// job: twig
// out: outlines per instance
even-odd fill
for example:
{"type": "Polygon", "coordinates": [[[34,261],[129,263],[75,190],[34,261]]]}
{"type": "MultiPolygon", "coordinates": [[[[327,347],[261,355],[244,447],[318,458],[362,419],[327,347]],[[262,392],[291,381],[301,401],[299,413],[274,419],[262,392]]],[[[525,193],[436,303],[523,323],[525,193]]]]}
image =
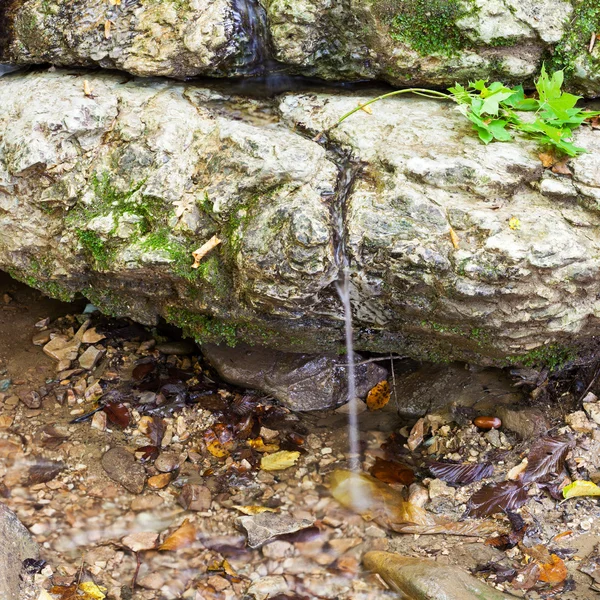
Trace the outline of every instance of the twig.
{"type": "Polygon", "coordinates": [[[141,562],[140,552],[136,552],[135,554],[136,558],[136,568],[133,576],[132,585],[132,594],[136,586],[137,580],[142,560],[141,562]]]}
{"type": "Polygon", "coordinates": [[[390,354],[391,367],[392,377],[392,381],[394,396],[397,412],[398,415],[400,413],[400,409],[399,404],[397,393],[396,382],[394,366],[394,358],[392,354],[390,354]]]}
{"type": "MultiPolygon", "coordinates": [[[[390,354],[389,356],[381,357],[374,358],[365,360],[354,364],[356,366],[360,366],[376,362],[382,362],[390,360],[394,358],[400,359],[404,359],[406,357],[399,355],[394,355],[390,354]]],[[[343,364],[342,367],[348,367],[348,364],[343,364]]]]}
{"type": "Polygon", "coordinates": [[[597,35],[594,31],[591,35],[588,51],[591,54],[593,52],[596,40],[597,35]]]}

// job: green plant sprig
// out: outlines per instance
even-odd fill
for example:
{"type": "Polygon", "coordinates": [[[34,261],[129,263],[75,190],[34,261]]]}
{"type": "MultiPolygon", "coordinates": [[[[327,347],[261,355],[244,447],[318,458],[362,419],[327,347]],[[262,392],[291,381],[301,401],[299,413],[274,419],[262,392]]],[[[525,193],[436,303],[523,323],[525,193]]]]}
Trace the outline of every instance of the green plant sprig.
{"type": "Polygon", "coordinates": [[[587,151],[583,148],[576,146],[572,143],[573,131],[587,119],[600,115],[600,111],[586,111],[576,106],[581,97],[562,91],[564,76],[563,71],[557,71],[550,77],[543,65],[539,79],[535,82],[538,98],[526,98],[523,87],[519,85],[510,89],[500,82],[493,82],[488,87],[486,79],[470,82],[467,87],[457,84],[446,92],[417,88],[411,88],[390,92],[374,98],[360,105],[343,115],[326,133],[336,127],[355,113],[376,102],[394,96],[408,93],[429,98],[456,102],[461,113],[471,122],[481,141],[486,144],[495,141],[509,141],[513,139],[511,130],[522,132],[545,146],[553,147],[556,152],[573,157],[587,151]],[[533,118],[523,119],[520,114],[524,112],[534,112],[533,118]]]}

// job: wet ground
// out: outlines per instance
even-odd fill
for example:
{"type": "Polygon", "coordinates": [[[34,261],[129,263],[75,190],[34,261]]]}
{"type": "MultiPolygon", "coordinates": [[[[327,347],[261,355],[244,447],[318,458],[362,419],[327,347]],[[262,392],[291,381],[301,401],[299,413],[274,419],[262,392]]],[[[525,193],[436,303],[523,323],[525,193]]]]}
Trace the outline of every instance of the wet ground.
{"type": "Polygon", "coordinates": [[[549,382],[534,372],[520,389],[504,371],[468,369],[463,365],[432,367],[396,360],[396,387],[384,407],[360,414],[364,469],[434,517],[450,523],[491,523],[495,532],[474,529],[471,535],[396,533],[400,523],[368,506],[361,517],[333,500],[328,483],[331,473],[348,465],[345,408],[318,414],[295,415],[266,398],[219,383],[197,352],[165,330],[149,331],[128,322],[82,313],[87,303],[60,304],[0,274],[0,497],[32,531],[48,564],[37,577],[56,598],[71,598],[85,581],[107,588],[107,597],[114,600],[274,598],[285,600],[321,598],[358,599],[398,598],[378,576],[363,571],[360,559],[368,550],[387,550],[455,565],[518,597],[596,598],[600,585],[594,586],[600,538],[600,511],[596,497],[561,500],[560,487],[576,479],[600,481],[600,428],[593,418],[581,412],[581,386],[551,404],[543,393],[549,382]],[[506,505],[490,516],[473,515],[473,495],[484,486],[521,481],[532,446],[549,437],[559,446],[559,458],[544,475],[530,478],[519,506],[506,505]],[[473,465],[492,464],[484,479],[466,484],[445,483],[446,475],[434,477],[431,460],[453,461],[473,465]],[[501,416],[500,430],[475,427],[474,417],[501,416]]]}

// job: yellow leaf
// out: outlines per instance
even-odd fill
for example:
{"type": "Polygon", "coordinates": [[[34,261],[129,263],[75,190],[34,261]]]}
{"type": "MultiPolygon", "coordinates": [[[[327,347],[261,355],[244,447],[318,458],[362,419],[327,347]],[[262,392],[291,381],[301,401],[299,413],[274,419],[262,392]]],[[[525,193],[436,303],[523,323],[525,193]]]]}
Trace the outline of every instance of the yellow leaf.
{"type": "Polygon", "coordinates": [[[109,39],[111,36],[111,22],[110,20],[106,20],[104,24],[104,35],[105,39],[109,39]]]}
{"type": "Polygon", "coordinates": [[[272,454],[266,455],[261,458],[261,469],[267,471],[284,470],[294,465],[297,461],[301,453],[297,451],[281,451],[272,454]]]}
{"type": "Polygon", "coordinates": [[[366,402],[369,410],[378,410],[386,406],[389,402],[391,393],[389,384],[387,380],[383,380],[377,384],[369,391],[366,402]]]}
{"type": "Polygon", "coordinates": [[[247,444],[252,448],[258,452],[268,453],[275,452],[279,450],[279,444],[265,444],[262,438],[259,437],[255,439],[251,439],[247,440],[247,444]]]}
{"type": "Polygon", "coordinates": [[[582,496],[600,496],[600,487],[590,481],[578,480],[563,488],[562,492],[565,499],[582,496]]]}
{"type": "Polygon", "coordinates": [[[218,458],[223,458],[228,456],[229,452],[225,448],[219,441],[215,439],[207,444],[207,448],[210,453],[214,456],[218,458]]]}
{"type": "Polygon", "coordinates": [[[370,105],[366,105],[366,106],[360,103],[359,104],[360,108],[365,112],[370,115],[374,114],[370,105]]]}
{"type": "Polygon", "coordinates": [[[196,528],[186,519],[177,530],[167,537],[163,543],[159,548],[159,550],[167,551],[176,550],[189,546],[196,540],[196,528]]]}
{"type": "Polygon", "coordinates": [[[259,514],[266,512],[273,512],[273,513],[277,512],[275,509],[261,506],[251,505],[241,506],[243,505],[235,505],[232,507],[238,510],[242,513],[246,515],[251,516],[259,514]]]}
{"type": "Polygon", "coordinates": [[[511,217],[509,221],[509,225],[510,229],[515,230],[516,230],[520,229],[521,225],[521,224],[520,220],[516,217],[511,217]]]}
{"type": "Polygon", "coordinates": [[[450,227],[450,236],[452,244],[455,249],[459,249],[459,238],[458,236],[452,227],[450,227]]]}
{"type": "Polygon", "coordinates": [[[93,91],[90,84],[88,80],[84,80],[83,84],[83,88],[84,94],[85,95],[89,97],[93,95],[92,94],[93,91]]]}
{"type": "Polygon", "coordinates": [[[97,586],[94,582],[89,581],[80,583],[78,587],[79,591],[83,592],[85,600],[104,600],[106,597],[107,588],[99,586],[97,586]]]}

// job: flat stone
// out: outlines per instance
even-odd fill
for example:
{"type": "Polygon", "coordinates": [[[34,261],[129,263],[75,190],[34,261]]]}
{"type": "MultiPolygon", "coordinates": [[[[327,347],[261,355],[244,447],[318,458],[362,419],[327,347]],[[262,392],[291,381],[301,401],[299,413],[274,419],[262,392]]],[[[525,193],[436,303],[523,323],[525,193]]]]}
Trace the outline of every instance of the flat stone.
{"type": "Polygon", "coordinates": [[[86,350],[79,358],[79,364],[81,368],[88,370],[92,370],[104,354],[104,350],[101,350],[93,346],[89,346],[86,350]]]}
{"type": "Polygon", "coordinates": [[[22,570],[22,562],[29,558],[34,559],[38,557],[39,550],[37,545],[33,540],[28,530],[21,524],[16,515],[0,501],[0,540],[3,540],[0,544],[0,597],[4,600],[19,600],[20,577],[22,570]]]}
{"type": "Polygon", "coordinates": [[[291,591],[284,577],[280,575],[274,575],[270,576],[262,577],[260,579],[252,583],[246,593],[256,600],[266,600],[273,597],[281,595],[285,595],[285,593],[291,591]]]}
{"type": "Polygon", "coordinates": [[[105,339],[106,337],[104,334],[98,333],[95,327],[90,329],[86,330],[82,337],[82,343],[89,344],[94,344],[105,339]]]}
{"type": "Polygon", "coordinates": [[[41,397],[39,393],[35,391],[29,391],[20,396],[20,399],[27,408],[33,409],[37,409],[41,407],[42,401],[41,397]]]}
{"type": "Polygon", "coordinates": [[[32,341],[33,345],[40,346],[47,344],[50,340],[50,330],[42,331],[37,333],[32,337],[32,341]]]}
{"type": "Polygon", "coordinates": [[[109,450],[102,456],[101,463],[105,471],[112,480],[121,485],[127,490],[134,494],[139,494],[143,491],[146,479],[146,472],[143,466],[136,462],[134,455],[123,447],[114,447],[109,450]]]}
{"type": "Polygon", "coordinates": [[[268,512],[264,512],[257,515],[240,517],[238,521],[247,532],[248,536],[248,546],[251,548],[258,548],[268,541],[273,539],[280,535],[292,533],[311,526],[313,522],[306,519],[297,519],[292,516],[268,512]]]}
{"type": "Polygon", "coordinates": [[[576,411],[565,416],[565,421],[575,432],[589,433],[593,431],[595,427],[594,423],[589,421],[587,417],[586,412],[582,411],[576,411]]]}
{"type": "Polygon", "coordinates": [[[534,408],[521,408],[517,406],[510,405],[508,406],[498,405],[495,410],[495,415],[501,419],[503,428],[513,432],[523,439],[532,439],[548,433],[550,426],[544,414],[540,409],[534,408]]]}
{"type": "Polygon", "coordinates": [[[70,340],[63,336],[56,336],[43,347],[43,351],[49,356],[58,362],[63,361],[72,361],[76,359],[79,348],[81,344],[79,340],[75,339],[70,340]]]}
{"type": "MultiPolygon", "coordinates": [[[[203,344],[202,349],[203,354],[223,379],[237,386],[259,389],[272,396],[291,409],[297,411],[328,409],[347,402],[347,358],[343,356],[308,355],[280,352],[268,349],[240,344],[233,348],[208,344],[203,344]]],[[[356,366],[356,391],[358,397],[364,398],[370,389],[386,377],[387,371],[375,363],[370,363],[356,366]]],[[[361,361],[361,355],[356,355],[357,362],[361,361]]]]}
{"type": "Polygon", "coordinates": [[[155,548],[159,537],[159,534],[155,532],[137,532],[126,536],[121,540],[123,544],[134,552],[138,552],[146,550],[150,550],[155,548]]]}
{"type": "Polygon", "coordinates": [[[182,461],[182,457],[180,455],[170,452],[162,452],[157,458],[154,463],[155,468],[162,473],[169,473],[178,469],[182,461]]]}
{"type": "Polygon", "coordinates": [[[156,346],[156,349],[163,354],[168,355],[188,355],[198,351],[197,346],[192,342],[183,340],[181,341],[175,341],[163,343],[156,346]]]}

